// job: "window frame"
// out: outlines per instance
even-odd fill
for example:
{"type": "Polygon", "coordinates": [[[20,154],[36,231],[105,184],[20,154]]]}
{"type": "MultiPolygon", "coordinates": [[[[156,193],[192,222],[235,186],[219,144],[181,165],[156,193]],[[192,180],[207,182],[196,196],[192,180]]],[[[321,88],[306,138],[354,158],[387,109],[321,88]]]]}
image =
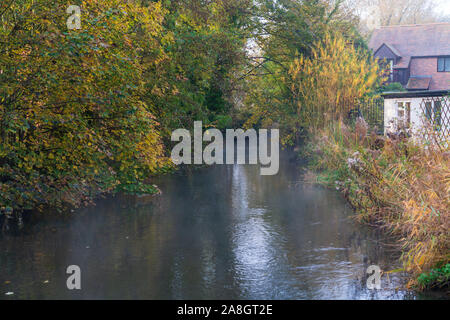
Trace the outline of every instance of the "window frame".
{"type": "Polygon", "coordinates": [[[445,72],[450,72],[450,60],[450,56],[438,56],[437,59],[437,72],[441,72],[440,73],[445,72]],[[439,69],[439,60],[442,59],[443,61],[443,70],[441,71],[439,69]],[[447,64],[447,60],[448,62],[448,67],[447,64]],[[448,70],[445,69],[449,68],[448,70]]]}
{"type": "Polygon", "coordinates": [[[435,102],[434,100],[433,111],[433,124],[436,131],[440,131],[441,130],[442,120],[442,101],[440,100],[436,100],[435,102]]]}
{"type": "Polygon", "coordinates": [[[409,128],[411,124],[411,101],[398,101],[397,104],[397,120],[403,124],[406,128],[409,128]]]}
{"type": "MultiPolygon", "coordinates": [[[[387,61],[387,62],[389,66],[389,82],[394,82],[394,66],[395,62],[394,59],[390,58],[385,60],[387,61]]],[[[445,63],[444,66],[445,68],[445,63]]]]}
{"type": "Polygon", "coordinates": [[[433,118],[433,105],[432,101],[426,101],[425,104],[425,118],[431,122],[433,118]]]}

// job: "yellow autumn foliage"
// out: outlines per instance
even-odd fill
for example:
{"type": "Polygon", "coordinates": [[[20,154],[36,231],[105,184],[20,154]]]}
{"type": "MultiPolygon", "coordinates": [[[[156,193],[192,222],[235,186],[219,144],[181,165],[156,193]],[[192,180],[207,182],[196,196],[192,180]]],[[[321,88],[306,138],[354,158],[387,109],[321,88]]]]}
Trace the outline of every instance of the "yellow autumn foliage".
{"type": "Polygon", "coordinates": [[[290,89],[294,95],[297,111],[297,115],[303,126],[322,127],[328,120],[333,120],[344,117],[349,110],[354,107],[356,101],[371,92],[382,79],[383,71],[379,64],[364,50],[357,47],[341,35],[328,33],[322,40],[315,43],[310,58],[301,57],[294,60],[290,67],[289,73],[291,77],[290,89]]]}

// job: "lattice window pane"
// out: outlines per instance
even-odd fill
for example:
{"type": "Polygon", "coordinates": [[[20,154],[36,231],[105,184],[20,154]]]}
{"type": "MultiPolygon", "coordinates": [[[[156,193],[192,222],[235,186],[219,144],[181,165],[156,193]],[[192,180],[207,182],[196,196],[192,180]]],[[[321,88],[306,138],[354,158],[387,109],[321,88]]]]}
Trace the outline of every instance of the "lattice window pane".
{"type": "Polygon", "coordinates": [[[423,99],[420,105],[423,113],[424,131],[424,138],[428,141],[436,143],[444,146],[448,145],[450,138],[450,97],[430,97],[423,99]]]}

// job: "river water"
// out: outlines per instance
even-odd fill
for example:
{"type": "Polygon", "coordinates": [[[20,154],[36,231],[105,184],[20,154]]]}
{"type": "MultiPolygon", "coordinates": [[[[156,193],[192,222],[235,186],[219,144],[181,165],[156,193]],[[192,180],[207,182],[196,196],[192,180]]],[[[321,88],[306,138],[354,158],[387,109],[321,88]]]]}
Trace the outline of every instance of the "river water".
{"type": "Polygon", "coordinates": [[[63,216],[53,215],[29,219],[20,231],[5,232],[0,237],[0,299],[405,299],[428,298],[403,289],[405,278],[399,273],[381,277],[381,290],[369,290],[366,286],[366,270],[369,265],[378,265],[386,271],[398,268],[398,251],[390,240],[382,237],[374,230],[357,224],[351,218],[354,214],[339,192],[303,182],[300,165],[288,154],[282,153],[279,173],[274,176],[261,176],[257,165],[219,165],[160,177],[157,182],[163,194],[150,201],[118,196],[100,200],[95,206],[79,210],[63,216]],[[77,264],[81,270],[81,290],[68,290],[66,286],[66,267],[77,264]]]}

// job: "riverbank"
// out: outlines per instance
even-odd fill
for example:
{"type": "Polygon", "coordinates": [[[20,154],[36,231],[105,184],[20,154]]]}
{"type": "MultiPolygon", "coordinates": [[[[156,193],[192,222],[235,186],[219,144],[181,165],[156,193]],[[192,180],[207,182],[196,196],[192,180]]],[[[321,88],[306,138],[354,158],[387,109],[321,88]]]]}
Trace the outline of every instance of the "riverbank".
{"type": "Polygon", "coordinates": [[[426,149],[420,147],[407,140],[401,139],[394,140],[379,136],[374,133],[368,134],[367,127],[358,122],[353,130],[343,124],[336,123],[324,129],[316,131],[311,135],[305,152],[310,158],[310,168],[318,175],[311,175],[309,179],[340,190],[358,214],[357,219],[363,223],[374,224],[383,228],[388,232],[399,236],[399,243],[402,249],[401,261],[403,265],[403,270],[409,272],[411,276],[408,286],[419,290],[432,289],[448,289],[450,276],[450,238],[448,230],[450,229],[450,161],[447,151],[438,150],[430,146],[426,149]]]}

